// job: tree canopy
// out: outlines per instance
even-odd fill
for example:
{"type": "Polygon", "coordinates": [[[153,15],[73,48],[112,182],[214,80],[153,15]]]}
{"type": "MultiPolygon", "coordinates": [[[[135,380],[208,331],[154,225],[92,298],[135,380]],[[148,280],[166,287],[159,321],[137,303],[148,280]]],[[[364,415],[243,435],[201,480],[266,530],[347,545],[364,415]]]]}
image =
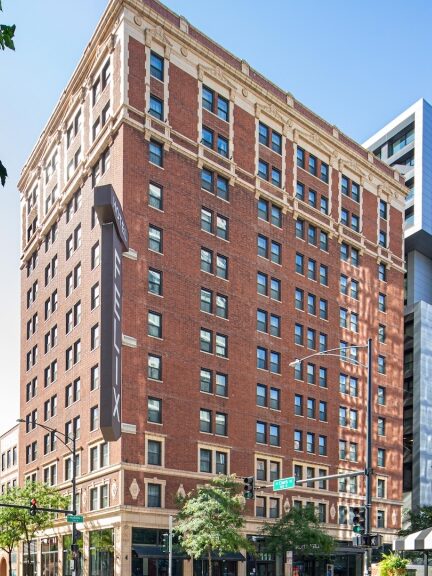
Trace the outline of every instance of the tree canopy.
{"type": "MultiPolygon", "coordinates": [[[[0,547],[9,553],[21,539],[27,543],[28,552],[30,548],[30,543],[34,538],[37,532],[45,530],[53,526],[55,518],[55,514],[50,512],[37,511],[35,515],[30,515],[28,510],[23,508],[0,507],[0,547]]],[[[24,506],[29,506],[32,499],[36,499],[38,507],[46,508],[67,509],[69,505],[69,498],[63,495],[54,488],[42,483],[28,483],[21,487],[16,487],[9,490],[0,496],[0,503],[14,504],[24,506]]]]}
{"type": "Polygon", "coordinates": [[[404,524],[407,524],[407,527],[399,531],[399,535],[404,536],[427,528],[432,527],[432,506],[424,506],[415,511],[408,509],[404,511],[404,524]]]}
{"type": "MultiPolygon", "coordinates": [[[[12,25],[0,24],[0,49],[4,50],[7,48],[11,50],[15,50],[14,40],[13,40],[16,28],[16,26],[12,25]]],[[[7,171],[0,159],[0,182],[4,187],[7,175],[7,171]]],[[[2,4],[0,0],[0,11],[2,11],[2,4]]]]}
{"type": "Polygon", "coordinates": [[[212,557],[213,553],[222,554],[228,552],[236,552],[242,549],[251,549],[251,543],[240,533],[245,523],[242,513],[244,506],[244,498],[240,495],[241,487],[235,476],[218,475],[208,484],[198,487],[181,501],[181,508],[176,517],[174,531],[179,537],[179,541],[183,549],[193,558],[207,557],[209,564],[209,575],[212,575],[212,557]]]}
{"type": "Polygon", "coordinates": [[[262,531],[262,535],[265,536],[265,548],[268,552],[276,554],[284,554],[288,551],[297,551],[307,555],[328,554],[334,549],[335,543],[332,537],[330,536],[321,528],[319,520],[313,509],[308,507],[300,508],[293,507],[279,519],[273,523],[266,523],[262,531]]]}

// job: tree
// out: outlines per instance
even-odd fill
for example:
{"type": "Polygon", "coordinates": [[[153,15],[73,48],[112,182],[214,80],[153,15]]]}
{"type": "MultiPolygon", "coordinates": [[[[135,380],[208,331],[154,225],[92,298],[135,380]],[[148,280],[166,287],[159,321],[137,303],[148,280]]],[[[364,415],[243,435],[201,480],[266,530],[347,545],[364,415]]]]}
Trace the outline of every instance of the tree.
{"type": "Polygon", "coordinates": [[[244,506],[244,499],[240,493],[242,489],[235,475],[218,475],[208,484],[198,487],[181,501],[182,506],[176,517],[174,532],[178,534],[181,546],[191,557],[196,558],[206,555],[209,565],[209,576],[212,576],[212,553],[236,552],[242,549],[252,550],[251,544],[240,532],[245,523],[242,513],[244,506]]]}
{"type": "Polygon", "coordinates": [[[432,506],[424,506],[414,511],[410,510],[411,509],[404,510],[403,519],[403,523],[408,527],[399,531],[399,535],[403,536],[428,528],[432,526],[432,506]]]}
{"type": "MultiPolygon", "coordinates": [[[[16,25],[10,25],[0,24],[0,46],[1,50],[5,50],[7,48],[12,50],[16,50],[15,49],[13,38],[15,33],[16,25]]],[[[7,173],[6,169],[0,160],[0,181],[3,187],[6,181],[7,173]]],[[[0,0],[0,11],[2,11],[2,5],[0,0]]]]}
{"type": "Polygon", "coordinates": [[[277,521],[273,523],[266,523],[263,528],[262,533],[265,538],[265,549],[271,553],[284,555],[288,551],[299,549],[305,554],[314,555],[328,554],[334,549],[335,545],[333,538],[326,533],[320,526],[320,522],[313,509],[308,507],[302,508],[293,507],[277,521]]]}
{"type": "MultiPolygon", "coordinates": [[[[21,533],[14,517],[15,509],[0,507],[0,548],[8,554],[9,576],[12,576],[12,553],[21,539],[21,533]]],[[[1,497],[0,501],[4,501],[5,497],[1,497]]]]}
{"type": "MultiPolygon", "coordinates": [[[[55,514],[50,512],[37,511],[35,515],[30,515],[28,510],[21,508],[2,508],[4,517],[8,524],[2,525],[0,529],[3,533],[4,540],[10,543],[16,534],[19,540],[24,540],[27,546],[27,554],[26,575],[31,576],[32,570],[30,555],[31,543],[37,532],[46,530],[54,525],[55,514]],[[9,532],[9,536],[5,535],[9,532]]],[[[42,483],[28,483],[21,487],[13,488],[0,497],[0,503],[16,504],[23,506],[29,506],[32,499],[36,500],[38,508],[46,508],[67,509],[69,506],[69,498],[63,495],[54,488],[42,483]]]]}

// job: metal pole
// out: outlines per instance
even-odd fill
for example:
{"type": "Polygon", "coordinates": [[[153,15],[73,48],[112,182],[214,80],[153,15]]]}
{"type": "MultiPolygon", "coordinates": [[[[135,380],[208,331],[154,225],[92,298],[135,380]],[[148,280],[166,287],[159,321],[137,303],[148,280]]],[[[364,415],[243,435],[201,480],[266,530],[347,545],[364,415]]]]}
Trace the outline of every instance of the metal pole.
{"type": "MultiPolygon", "coordinates": [[[[73,515],[76,515],[76,436],[73,432],[72,445],[72,503],[73,515]]],[[[72,524],[72,549],[73,561],[74,569],[73,576],[77,576],[78,572],[78,554],[75,548],[77,537],[76,524],[74,521],[72,524]]]]}
{"type": "Polygon", "coordinates": [[[169,517],[169,559],[168,572],[168,576],[172,576],[172,562],[173,558],[172,545],[172,541],[173,533],[172,535],[173,523],[173,517],[171,514],[169,517]]]}
{"type": "MultiPolygon", "coordinates": [[[[366,435],[366,459],[365,482],[366,486],[365,505],[365,527],[367,536],[371,534],[372,520],[372,477],[373,473],[372,464],[372,437],[373,433],[372,422],[372,339],[369,337],[367,347],[367,412],[366,435]]],[[[370,575],[372,559],[371,548],[367,549],[367,558],[365,574],[370,575]]]]}
{"type": "Polygon", "coordinates": [[[424,553],[424,576],[428,576],[428,551],[425,550],[424,553]]]}

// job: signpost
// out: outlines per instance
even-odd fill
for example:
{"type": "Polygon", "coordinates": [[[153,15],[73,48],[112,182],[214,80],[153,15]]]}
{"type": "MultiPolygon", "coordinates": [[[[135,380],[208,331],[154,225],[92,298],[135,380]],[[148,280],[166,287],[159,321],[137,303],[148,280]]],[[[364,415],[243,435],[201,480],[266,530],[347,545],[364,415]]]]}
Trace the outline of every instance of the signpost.
{"type": "Polygon", "coordinates": [[[295,477],[289,477],[285,478],[279,479],[273,481],[273,491],[286,490],[284,489],[294,488],[296,484],[296,480],[295,477]]]}
{"type": "Polygon", "coordinates": [[[84,521],[83,516],[84,515],[67,515],[67,522],[74,523],[81,523],[84,521]]]}

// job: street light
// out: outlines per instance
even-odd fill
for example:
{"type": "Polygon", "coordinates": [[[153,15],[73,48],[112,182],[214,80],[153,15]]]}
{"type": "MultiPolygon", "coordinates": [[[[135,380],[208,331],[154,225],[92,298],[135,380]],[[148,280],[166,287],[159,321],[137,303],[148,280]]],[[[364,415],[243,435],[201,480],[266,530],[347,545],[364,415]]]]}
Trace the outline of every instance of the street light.
{"type": "MultiPolygon", "coordinates": [[[[72,512],[75,517],[76,514],[76,440],[77,440],[75,432],[69,435],[64,434],[55,428],[33,421],[33,424],[55,434],[60,441],[68,450],[72,455],[72,512]],[[69,438],[72,442],[72,448],[68,445],[69,438]]],[[[72,544],[71,549],[74,551],[76,547],[77,534],[76,523],[72,522],[72,544]]],[[[74,570],[74,576],[78,575],[78,559],[75,554],[73,554],[74,570]]],[[[25,423],[25,419],[18,419],[16,422],[25,423]]]]}
{"type": "MultiPolygon", "coordinates": [[[[372,339],[368,338],[367,344],[347,346],[320,351],[295,360],[289,363],[289,366],[295,366],[312,357],[324,355],[336,357],[348,362],[366,369],[367,377],[367,400],[366,433],[366,451],[365,472],[364,470],[366,488],[365,501],[366,514],[365,517],[365,530],[367,535],[371,535],[372,515],[372,477],[373,473],[372,462],[372,339]],[[351,357],[346,356],[340,352],[349,350],[351,349],[367,349],[367,363],[365,364],[351,357]]],[[[367,549],[366,575],[371,573],[371,548],[367,549]]]]}

